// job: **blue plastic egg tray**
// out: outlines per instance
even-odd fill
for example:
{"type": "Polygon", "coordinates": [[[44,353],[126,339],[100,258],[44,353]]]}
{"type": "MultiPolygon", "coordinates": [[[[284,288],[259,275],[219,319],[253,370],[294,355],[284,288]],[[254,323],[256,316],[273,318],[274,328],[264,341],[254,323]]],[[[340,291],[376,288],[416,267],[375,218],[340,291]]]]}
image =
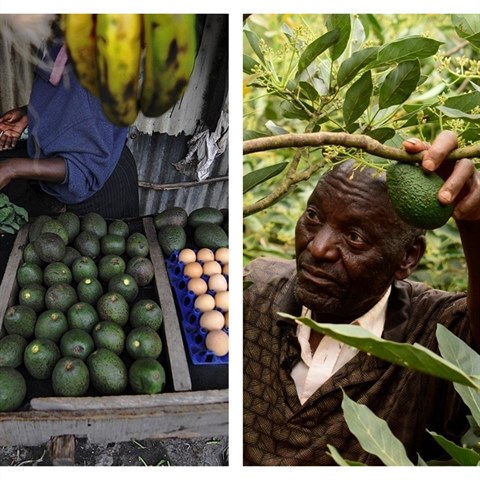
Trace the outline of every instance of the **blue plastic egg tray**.
{"type": "MultiPolygon", "coordinates": [[[[193,292],[188,290],[187,285],[190,277],[184,275],[184,263],[178,260],[179,251],[175,251],[165,260],[168,276],[181,314],[180,323],[186,342],[189,355],[193,364],[198,365],[228,364],[228,353],[220,357],[207,349],[205,345],[205,339],[208,332],[206,329],[200,327],[199,323],[202,312],[194,307],[196,296],[193,292]]],[[[202,276],[203,279],[208,282],[208,276],[202,276]]],[[[228,326],[222,329],[228,334],[228,326]]],[[[214,295],[215,291],[209,290],[208,293],[214,295]]]]}

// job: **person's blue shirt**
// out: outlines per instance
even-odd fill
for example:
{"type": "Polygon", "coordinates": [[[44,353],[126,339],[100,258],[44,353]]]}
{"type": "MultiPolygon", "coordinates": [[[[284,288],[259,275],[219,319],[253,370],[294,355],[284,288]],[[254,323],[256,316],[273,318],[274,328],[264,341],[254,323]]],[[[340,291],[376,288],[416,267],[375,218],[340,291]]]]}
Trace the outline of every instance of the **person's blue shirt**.
{"type": "Polygon", "coordinates": [[[41,182],[42,188],[48,193],[64,203],[71,204],[82,202],[101,189],[115,168],[125,144],[128,128],[115,126],[107,120],[103,114],[100,101],[81,86],[74,74],[71,64],[67,62],[61,81],[56,86],[49,82],[53,62],[59,49],[59,45],[53,50],[49,51],[50,56],[41,61],[36,70],[28,109],[29,133],[27,146],[29,155],[33,158],[61,157],[65,160],[66,174],[64,182],[60,184],[41,182]]]}

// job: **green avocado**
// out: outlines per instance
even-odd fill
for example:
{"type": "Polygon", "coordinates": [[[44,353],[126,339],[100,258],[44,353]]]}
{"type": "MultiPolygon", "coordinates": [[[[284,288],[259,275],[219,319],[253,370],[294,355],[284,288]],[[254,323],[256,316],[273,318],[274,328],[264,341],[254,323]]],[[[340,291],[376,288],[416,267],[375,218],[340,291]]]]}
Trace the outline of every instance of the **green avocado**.
{"type": "Polygon", "coordinates": [[[75,239],[73,243],[74,248],[78,250],[82,256],[86,256],[94,259],[99,255],[101,250],[99,237],[93,232],[89,231],[81,231],[75,239]]]}
{"type": "Polygon", "coordinates": [[[149,252],[149,246],[148,241],[144,234],[140,232],[135,232],[128,237],[126,241],[125,251],[128,257],[141,256],[146,257],[149,252]]]}
{"type": "Polygon", "coordinates": [[[425,172],[420,166],[400,162],[390,164],[386,172],[386,179],[389,197],[395,211],[402,220],[415,227],[423,229],[435,229],[445,224],[453,213],[453,204],[445,205],[440,203],[437,197],[438,192],[443,184],[443,180],[436,174],[425,172]]]}
{"type": "Polygon", "coordinates": [[[40,234],[36,239],[33,245],[36,253],[42,261],[48,263],[61,261],[65,254],[66,250],[66,245],[62,238],[56,234],[51,232],[46,232],[40,234]]]}
{"type": "Polygon", "coordinates": [[[21,407],[25,398],[27,389],[26,382],[21,373],[12,367],[0,367],[0,412],[8,412],[16,410],[21,407]]]}
{"type": "Polygon", "coordinates": [[[86,278],[96,278],[98,275],[98,269],[97,265],[94,260],[90,257],[86,256],[81,256],[73,262],[71,270],[72,272],[73,278],[78,284],[82,280],[86,278]]]}
{"type": "Polygon", "coordinates": [[[164,390],[166,381],[164,368],[157,360],[150,358],[140,358],[133,362],[129,369],[129,382],[133,391],[138,394],[155,394],[160,393],[164,390]]]}
{"type": "Polygon", "coordinates": [[[19,301],[20,305],[28,306],[34,310],[37,314],[45,309],[45,299],[46,289],[43,285],[35,284],[29,284],[22,288],[19,293],[19,301]]]}
{"type": "Polygon", "coordinates": [[[68,266],[61,262],[52,262],[45,267],[43,272],[43,276],[44,284],[48,287],[60,283],[70,284],[72,281],[72,272],[68,266]]]}
{"type": "Polygon", "coordinates": [[[111,321],[103,321],[98,323],[97,323],[93,330],[92,335],[96,348],[106,348],[119,355],[123,352],[125,344],[126,335],[122,327],[116,323],[111,321]]]}
{"type": "Polygon", "coordinates": [[[186,211],[183,207],[175,206],[167,209],[155,215],[153,221],[154,225],[157,230],[164,226],[169,225],[177,225],[183,228],[187,227],[188,215],[186,211]]]}
{"type": "Polygon", "coordinates": [[[23,337],[17,334],[9,334],[0,339],[0,367],[11,367],[16,368],[22,365],[23,361],[23,357],[24,351],[27,345],[27,340],[23,337]]]}
{"type": "Polygon", "coordinates": [[[200,225],[205,223],[212,224],[221,225],[224,219],[223,213],[219,209],[212,207],[201,207],[196,209],[191,212],[188,217],[188,225],[194,229],[200,225]]]}
{"type": "Polygon", "coordinates": [[[61,357],[60,350],[56,343],[49,339],[39,338],[40,339],[35,339],[28,344],[24,352],[24,363],[25,367],[32,377],[36,379],[43,380],[50,378],[54,367],[57,362],[61,357]]]}
{"type": "Polygon", "coordinates": [[[56,364],[52,372],[52,387],[56,396],[69,397],[78,397],[83,395],[87,392],[90,382],[90,377],[88,368],[84,361],[79,358],[71,357],[62,357],[56,364]]]}
{"type": "Polygon", "coordinates": [[[166,256],[170,256],[174,251],[178,251],[185,248],[187,237],[185,229],[178,225],[167,225],[159,228],[157,236],[159,244],[166,256]]]}
{"type": "Polygon", "coordinates": [[[204,223],[195,228],[193,236],[194,240],[196,244],[199,248],[206,248],[215,249],[223,247],[228,247],[229,242],[228,237],[226,233],[220,225],[204,223]]]}
{"type": "Polygon", "coordinates": [[[48,288],[45,295],[45,305],[47,309],[59,310],[64,313],[67,312],[71,305],[72,305],[78,301],[77,294],[75,290],[71,285],[62,283],[58,283],[48,288]]]}
{"type": "Polygon", "coordinates": [[[121,326],[123,326],[127,324],[129,317],[129,306],[126,300],[121,294],[114,292],[108,292],[100,297],[97,303],[96,307],[99,318],[102,321],[108,320],[116,323],[121,326]]]}
{"type": "Polygon", "coordinates": [[[36,338],[47,338],[55,342],[58,342],[63,334],[68,330],[68,323],[65,314],[59,310],[50,309],[43,312],[38,316],[35,326],[35,330],[34,333],[36,338]]]}
{"type": "Polygon", "coordinates": [[[62,224],[65,229],[67,233],[68,239],[68,243],[71,243],[80,232],[80,218],[75,213],[66,211],[68,212],[63,212],[59,214],[55,219],[62,224]]]}
{"type": "Polygon", "coordinates": [[[110,350],[103,348],[99,348],[92,353],[87,359],[87,365],[89,370],[91,382],[93,386],[99,393],[109,395],[118,395],[123,393],[126,389],[128,385],[128,372],[126,367],[120,357],[110,350]]]}
{"type": "Polygon", "coordinates": [[[155,359],[162,353],[162,342],[160,336],[156,331],[149,327],[142,326],[132,329],[127,336],[126,341],[126,349],[130,356],[135,359],[142,358],[151,358],[155,359]]]}
{"type": "Polygon", "coordinates": [[[159,305],[155,301],[147,299],[141,299],[132,306],[130,313],[130,323],[133,328],[143,326],[147,326],[156,331],[159,329],[163,322],[163,313],[159,305]]]}
{"type": "Polygon", "coordinates": [[[80,221],[80,227],[82,232],[90,232],[95,234],[99,239],[108,233],[108,228],[106,220],[99,214],[95,212],[89,212],[82,217],[80,221]]]}
{"type": "Polygon", "coordinates": [[[153,280],[154,274],[154,268],[151,260],[145,257],[137,256],[133,257],[128,261],[125,272],[133,277],[139,287],[143,287],[148,285],[153,280]]]}
{"type": "Polygon", "coordinates": [[[117,255],[107,255],[101,258],[98,264],[98,275],[101,281],[109,283],[107,282],[116,275],[125,273],[126,268],[126,264],[124,259],[117,255]]]}
{"type": "Polygon", "coordinates": [[[3,325],[8,334],[16,334],[20,335],[26,339],[28,339],[34,335],[34,331],[37,315],[35,311],[30,307],[23,305],[15,305],[8,308],[5,313],[3,325]]]}
{"type": "Polygon", "coordinates": [[[108,285],[108,292],[115,292],[120,294],[124,297],[127,302],[133,302],[136,298],[138,294],[139,290],[137,283],[133,277],[126,273],[116,275],[109,280],[108,285]]]}
{"type": "Polygon", "coordinates": [[[33,262],[24,262],[18,269],[16,275],[17,282],[20,288],[24,287],[29,284],[42,284],[43,278],[43,273],[41,267],[37,264],[33,262]]]}
{"type": "Polygon", "coordinates": [[[94,351],[95,345],[92,336],[84,330],[80,329],[69,329],[61,338],[59,344],[60,350],[63,357],[72,357],[79,358],[85,361],[89,355],[94,351]]]}

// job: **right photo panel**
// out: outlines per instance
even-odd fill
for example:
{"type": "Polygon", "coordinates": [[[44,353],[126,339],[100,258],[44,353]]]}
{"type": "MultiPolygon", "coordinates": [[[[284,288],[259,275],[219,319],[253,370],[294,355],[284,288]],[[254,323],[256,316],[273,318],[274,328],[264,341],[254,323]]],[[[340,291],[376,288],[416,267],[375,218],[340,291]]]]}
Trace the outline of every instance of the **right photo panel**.
{"type": "Polygon", "coordinates": [[[480,14],[351,14],[246,14],[243,19],[243,465],[248,466],[477,466],[480,461],[480,220],[480,14]]]}

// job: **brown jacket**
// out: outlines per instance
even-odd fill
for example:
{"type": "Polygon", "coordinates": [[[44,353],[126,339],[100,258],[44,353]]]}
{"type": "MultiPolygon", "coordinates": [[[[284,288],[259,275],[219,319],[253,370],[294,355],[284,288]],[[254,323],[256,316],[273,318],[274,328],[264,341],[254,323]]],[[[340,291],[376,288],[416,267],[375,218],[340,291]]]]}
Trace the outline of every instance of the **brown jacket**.
{"type": "MultiPolygon", "coordinates": [[[[248,266],[246,279],[254,284],[244,292],[244,465],[337,465],[327,453],[329,444],[334,446],[344,458],[372,465],[381,465],[379,458],[364,452],[344,421],[341,406],[343,391],[353,400],[366,405],[377,415],[385,419],[395,436],[403,442],[412,461],[416,464],[418,452],[424,460],[438,457],[439,453],[426,429],[443,434],[456,441],[464,426],[466,412],[460,397],[454,392],[452,384],[412,370],[397,366],[361,352],[324,383],[304,405],[300,404],[290,372],[300,357],[300,347],[295,336],[296,326],[275,314],[283,311],[299,316],[302,308],[294,299],[293,290],[295,275],[295,261],[257,259],[248,266]]],[[[389,301],[383,338],[400,342],[419,343],[433,351],[438,351],[435,333],[437,323],[441,323],[456,335],[468,342],[469,334],[466,318],[466,294],[453,294],[431,289],[422,284],[409,281],[394,282],[389,301]]]]}

